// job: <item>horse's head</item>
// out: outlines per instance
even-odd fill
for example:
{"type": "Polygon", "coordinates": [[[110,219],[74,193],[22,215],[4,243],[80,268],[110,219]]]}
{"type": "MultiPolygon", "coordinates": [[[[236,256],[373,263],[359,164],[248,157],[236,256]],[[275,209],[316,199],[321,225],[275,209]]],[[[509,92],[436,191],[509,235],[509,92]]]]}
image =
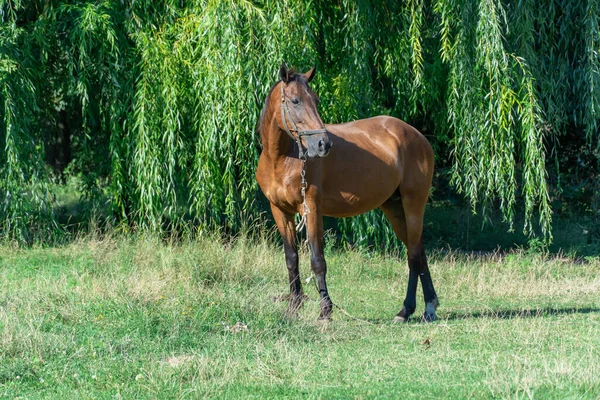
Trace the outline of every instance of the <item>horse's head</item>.
{"type": "Polygon", "coordinates": [[[305,73],[296,73],[292,70],[288,70],[286,64],[282,63],[280,70],[281,81],[279,90],[281,97],[281,126],[295,141],[300,142],[307,150],[308,157],[323,157],[327,156],[332,146],[332,142],[325,128],[317,108],[319,99],[308,85],[315,75],[316,67],[305,73]]]}

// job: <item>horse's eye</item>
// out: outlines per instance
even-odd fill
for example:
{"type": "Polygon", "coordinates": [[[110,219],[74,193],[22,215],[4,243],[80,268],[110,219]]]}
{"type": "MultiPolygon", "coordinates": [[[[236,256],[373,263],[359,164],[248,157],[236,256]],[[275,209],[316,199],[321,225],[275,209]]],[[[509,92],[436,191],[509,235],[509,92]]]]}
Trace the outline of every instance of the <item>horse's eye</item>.
{"type": "Polygon", "coordinates": [[[295,97],[291,99],[292,104],[297,105],[300,103],[300,99],[297,97],[295,97]]]}

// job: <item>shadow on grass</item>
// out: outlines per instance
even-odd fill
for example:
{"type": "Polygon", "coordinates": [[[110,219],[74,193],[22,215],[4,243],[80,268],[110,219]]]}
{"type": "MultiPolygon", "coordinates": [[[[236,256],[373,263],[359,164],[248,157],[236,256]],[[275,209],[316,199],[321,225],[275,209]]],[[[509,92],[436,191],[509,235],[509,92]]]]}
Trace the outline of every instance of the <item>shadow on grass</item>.
{"type": "MultiPolygon", "coordinates": [[[[545,307],[546,308],[503,310],[465,311],[442,313],[438,320],[439,322],[473,319],[482,319],[486,318],[504,320],[548,317],[564,315],[593,314],[600,314],[600,308],[592,307],[569,307],[565,308],[545,307]]],[[[353,320],[358,323],[381,326],[382,325],[425,325],[430,323],[423,320],[420,314],[416,313],[412,315],[409,321],[405,323],[401,323],[393,322],[392,318],[388,319],[380,319],[364,318],[358,315],[353,315],[347,312],[342,311],[339,307],[335,306],[334,320],[344,319],[353,320]]]]}
{"type": "Polygon", "coordinates": [[[446,320],[477,319],[481,318],[500,319],[509,320],[507,319],[527,318],[544,317],[566,315],[600,313],[600,308],[590,307],[571,307],[565,308],[545,307],[544,308],[509,310],[497,310],[475,311],[453,312],[447,313],[442,320],[446,320]]]}

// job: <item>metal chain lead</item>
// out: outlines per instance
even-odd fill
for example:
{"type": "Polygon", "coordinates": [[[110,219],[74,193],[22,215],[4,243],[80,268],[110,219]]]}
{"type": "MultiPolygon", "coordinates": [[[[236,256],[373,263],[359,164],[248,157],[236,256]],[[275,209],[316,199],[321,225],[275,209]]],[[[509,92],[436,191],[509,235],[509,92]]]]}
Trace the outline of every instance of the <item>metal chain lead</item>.
{"type": "Polygon", "coordinates": [[[280,86],[281,94],[281,118],[283,126],[287,134],[297,143],[299,150],[299,157],[302,162],[301,179],[301,192],[303,200],[302,207],[302,217],[296,228],[297,233],[306,227],[307,218],[307,214],[311,212],[306,202],[306,195],[307,183],[305,178],[307,155],[303,150],[301,141],[301,137],[319,134],[326,134],[327,132],[324,126],[320,129],[310,130],[299,130],[297,126],[294,122],[291,114],[289,110],[282,82],[280,86]],[[297,136],[292,135],[291,131],[295,131],[297,136]],[[291,126],[291,130],[288,126],[288,120],[291,126]]]}
{"type": "Polygon", "coordinates": [[[302,169],[300,174],[301,178],[301,193],[303,201],[302,206],[303,210],[301,219],[296,227],[296,231],[299,232],[306,227],[307,214],[311,212],[306,202],[306,194],[307,184],[305,176],[306,174],[306,167],[307,155],[302,149],[302,144],[298,139],[299,152],[300,152],[299,156],[302,163],[302,169]]]}

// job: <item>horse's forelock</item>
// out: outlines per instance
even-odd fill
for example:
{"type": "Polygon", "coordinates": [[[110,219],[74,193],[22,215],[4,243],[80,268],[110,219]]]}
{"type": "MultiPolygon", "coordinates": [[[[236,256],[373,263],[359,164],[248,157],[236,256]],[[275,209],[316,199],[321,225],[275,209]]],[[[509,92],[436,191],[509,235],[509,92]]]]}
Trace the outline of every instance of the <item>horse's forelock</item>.
{"type": "Polygon", "coordinates": [[[300,75],[294,67],[293,67],[288,70],[289,82],[293,81],[300,75]]]}

